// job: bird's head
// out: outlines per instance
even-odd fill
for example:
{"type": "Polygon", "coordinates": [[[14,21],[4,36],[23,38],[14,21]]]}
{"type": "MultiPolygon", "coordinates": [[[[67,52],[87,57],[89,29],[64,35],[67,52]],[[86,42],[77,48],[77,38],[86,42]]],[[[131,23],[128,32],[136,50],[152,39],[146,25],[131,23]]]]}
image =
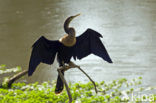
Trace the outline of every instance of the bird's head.
{"type": "Polygon", "coordinates": [[[76,17],[80,15],[81,14],[76,14],[78,15],[68,17],[65,21],[64,25],[64,29],[67,34],[71,35],[75,35],[75,29],[73,27],[69,27],[70,22],[76,17]]]}

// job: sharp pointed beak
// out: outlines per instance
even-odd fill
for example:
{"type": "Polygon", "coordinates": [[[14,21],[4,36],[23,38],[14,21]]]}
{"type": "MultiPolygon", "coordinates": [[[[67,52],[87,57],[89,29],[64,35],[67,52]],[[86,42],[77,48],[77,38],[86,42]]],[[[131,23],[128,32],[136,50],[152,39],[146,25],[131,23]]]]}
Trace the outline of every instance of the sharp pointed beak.
{"type": "Polygon", "coordinates": [[[81,14],[76,14],[78,15],[68,17],[65,21],[64,25],[64,29],[67,34],[69,33],[69,27],[70,29],[69,24],[75,17],[76,17],[80,15],[81,14]]]}
{"type": "Polygon", "coordinates": [[[73,18],[78,17],[76,16],[80,16],[80,14],[76,14],[78,15],[73,16],[73,18]]]}

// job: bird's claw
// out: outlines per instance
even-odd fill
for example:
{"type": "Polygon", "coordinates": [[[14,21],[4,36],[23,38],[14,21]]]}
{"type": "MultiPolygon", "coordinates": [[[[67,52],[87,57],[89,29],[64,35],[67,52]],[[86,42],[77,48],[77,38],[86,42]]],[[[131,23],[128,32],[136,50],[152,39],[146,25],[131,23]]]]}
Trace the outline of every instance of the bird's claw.
{"type": "Polygon", "coordinates": [[[80,68],[80,66],[79,66],[74,63],[70,61],[68,65],[72,68],[80,68]]]}
{"type": "Polygon", "coordinates": [[[72,62],[69,62],[67,66],[67,64],[65,64],[59,68],[57,69],[61,71],[66,71],[70,69],[71,68],[79,68],[81,67],[72,62]]]}
{"type": "Polygon", "coordinates": [[[60,67],[56,70],[59,71],[63,71],[63,72],[68,70],[69,68],[69,66],[65,65],[60,67]]]}

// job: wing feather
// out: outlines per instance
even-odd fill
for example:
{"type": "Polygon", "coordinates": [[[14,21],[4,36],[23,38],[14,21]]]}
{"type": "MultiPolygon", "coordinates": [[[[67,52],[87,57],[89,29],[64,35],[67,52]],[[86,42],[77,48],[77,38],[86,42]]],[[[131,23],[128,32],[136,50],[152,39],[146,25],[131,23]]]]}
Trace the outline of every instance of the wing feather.
{"type": "Polygon", "coordinates": [[[56,54],[58,50],[59,42],[57,41],[51,41],[47,39],[43,36],[42,36],[33,44],[32,49],[32,51],[29,63],[28,75],[30,75],[28,76],[32,75],[36,68],[41,62],[44,63],[49,64],[53,64],[55,57],[56,54]]]}
{"type": "Polygon", "coordinates": [[[79,58],[77,59],[81,59],[91,54],[92,54],[96,55],[100,57],[106,61],[110,63],[112,63],[112,61],[106,49],[105,50],[105,46],[102,43],[100,39],[100,37],[101,37],[103,36],[99,33],[91,29],[87,29],[83,34],[76,38],[77,40],[76,45],[74,47],[74,53],[73,55],[74,59],[79,58]]]}

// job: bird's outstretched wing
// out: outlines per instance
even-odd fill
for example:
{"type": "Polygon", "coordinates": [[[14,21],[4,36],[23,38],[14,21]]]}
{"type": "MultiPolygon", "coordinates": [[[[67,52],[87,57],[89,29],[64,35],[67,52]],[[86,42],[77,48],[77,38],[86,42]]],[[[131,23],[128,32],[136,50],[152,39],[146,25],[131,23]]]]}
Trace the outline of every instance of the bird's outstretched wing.
{"type": "Polygon", "coordinates": [[[110,63],[112,63],[112,61],[110,57],[100,39],[100,37],[101,37],[103,36],[99,33],[91,29],[87,29],[84,33],[76,38],[77,41],[75,46],[74,47],[74,51],[73,55],[74,59],[79,58],[77,59],[81,59],[89,55],[89,54],[93,54],[98,56],[105,60],[106,61],[110,63]]]}
{"type": "Polygon", "coordinates": [[[55,57],[56,54],[58,50],[58,47],[60,43],[57,41],[51,41],[47,39],[43,36],[42,36],[33,44],[32,48],[32,52],[29,63],[28,76],[32,75],[36,68],[41,62],[44,63],[49,64],[53,64],[55,57]]]}

